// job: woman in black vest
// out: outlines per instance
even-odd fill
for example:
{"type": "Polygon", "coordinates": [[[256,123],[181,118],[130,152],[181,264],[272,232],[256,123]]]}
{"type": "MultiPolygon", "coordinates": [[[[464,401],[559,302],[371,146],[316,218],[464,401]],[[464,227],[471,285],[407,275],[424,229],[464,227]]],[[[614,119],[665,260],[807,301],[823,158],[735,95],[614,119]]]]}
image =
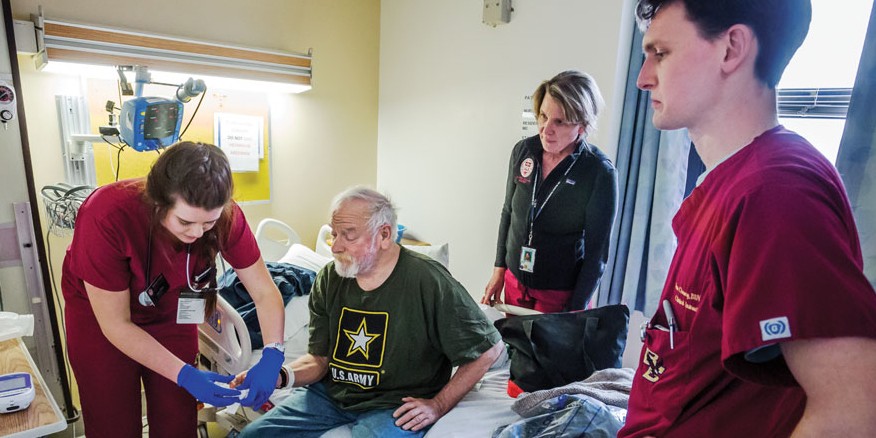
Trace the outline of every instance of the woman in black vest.
{"type": "Polygon", "coordinates": [[[599,89],[590,75],[576,71],[565,71],[542,83],[532,96],[533,109],[538,121],[539,135],[517,142],[511,154],[504,205],[502,209],[494,271],[485,291],[482,303],[491,305],[502,301],[500,295],[504,289],[504,303],[546,312],[583,310],[598,286],[606,264],[611,230],[617,207],[617,172],[610,160],[596,147],[585,140],[595,128],[598,113],[603,102],[599,89]]]}

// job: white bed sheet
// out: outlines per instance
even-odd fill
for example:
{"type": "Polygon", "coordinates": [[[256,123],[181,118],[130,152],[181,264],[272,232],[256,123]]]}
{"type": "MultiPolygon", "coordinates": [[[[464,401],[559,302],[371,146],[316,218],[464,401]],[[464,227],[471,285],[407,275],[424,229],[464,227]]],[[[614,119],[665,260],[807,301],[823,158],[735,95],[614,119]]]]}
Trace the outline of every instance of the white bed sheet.
{"type": "MultiPolygon", "coordinates": [[[[284,343],[286,348],[285,355],[285,362],[288,363],[306,354],[309,333],[308,328],[309,315],[308,302],[308,295],[293,297],[286,306],[285,311],[285,338],[284,343]]],[[[255,365],[261,357],[262,349],[253,350],[249,363],[249,367],[255,365]]]]}
{"type": "Polygon", "coordinates": [[[459,404],[433,426],[427,435],[433,437],[489,437],[498,427],[507,425],[523,418],[511,410],[514,399],[507,395],[507,384],[509,377],[508,361],[502,367],[488,372],[477,387],[466,395],[459,404]]]}

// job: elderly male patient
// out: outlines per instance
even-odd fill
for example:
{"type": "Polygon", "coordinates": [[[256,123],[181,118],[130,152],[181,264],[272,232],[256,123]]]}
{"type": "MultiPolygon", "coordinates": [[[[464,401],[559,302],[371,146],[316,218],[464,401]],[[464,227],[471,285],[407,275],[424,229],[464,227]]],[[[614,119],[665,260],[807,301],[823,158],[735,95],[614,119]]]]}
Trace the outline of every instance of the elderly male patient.
{"type": "Polygon", "coordinates": [[[293,436],[300,437],[318,436],[340,425],[351,424],[353,437],[420,437],[468,392],[498,357],[503,347],[499,335],[464,288],[436,261],[403,248],[395,242],[397,222],[396,213],[390,200],[379,192],[363,187],[356,187],[337,195],[332,207],[333,260],[318,274],[310,298],[310,327],[309,354],[283,367],[278,386],[304,387],[294,391],[290,397],[244,429],[241,437],[293,436]],[[459,367],[451,378],[452,366],[459,367]]]}

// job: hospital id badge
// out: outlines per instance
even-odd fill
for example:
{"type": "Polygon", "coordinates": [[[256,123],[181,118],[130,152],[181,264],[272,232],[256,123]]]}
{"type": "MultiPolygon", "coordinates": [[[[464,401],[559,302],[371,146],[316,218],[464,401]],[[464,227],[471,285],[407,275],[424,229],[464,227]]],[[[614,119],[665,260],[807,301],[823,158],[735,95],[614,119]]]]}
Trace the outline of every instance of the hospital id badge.
{"type": "Polygon", "coordinates": [[[520,271],[532,273],[533,272],[536,253],[536,249],[529,247],[523,246],[521,249],[520,262],[519,267],[520,271]]]}
{"type": "Polygon", "coordinates": [[[180,292],[178,303],[177,318],[177,324],[200,324],[204,322],[205,318],[205,299],[202,293],[187,291],[180,292]]]}

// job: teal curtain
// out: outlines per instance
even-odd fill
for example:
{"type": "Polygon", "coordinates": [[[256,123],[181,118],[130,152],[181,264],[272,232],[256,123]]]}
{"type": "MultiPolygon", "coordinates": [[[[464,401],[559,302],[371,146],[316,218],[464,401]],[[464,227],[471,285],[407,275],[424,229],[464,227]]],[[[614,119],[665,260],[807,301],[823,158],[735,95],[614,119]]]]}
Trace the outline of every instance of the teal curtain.
{"type": "Polygon", "coordinates": [[[656,309],[671,259],[675,249],[675,239],[671,226],[671,221],[685,194],[689,158],[699,162],[699,158],[692,150],[686,130],[660,132],[651,124],[652,112],[648,94],[636,88],[636,80],[642,65],[641,33],[634,27],[626,82],[616,165],[619,177],[618,214],[614,226],[609,258],[597,301],[598,305],[623,303],[650,316],[656,309]]]}
{"type": "Polygon", "coordinates": [[[876,8],[871,13],[855,83],[852,93],[845,127],[839,148],[836,166],[843,178],[856,219],[861,241],[866,274],[871,283],[876,287],[876,178],[876,109],[876,43],[876,8]]]}
{"type": "MultiPolygon", "coordinates": [[[[675,247],[675,240],[671,227],[671,221],[683,198],[693,189],[697,177],[704,168],[685,131],[659,132],[651,123],[652,112],[647,93],[637,89],[636,81],[643,59],[641,48],[642,34],[634,28],[626,82],[616,165],[619,175],[618,214],[614,226],[608,264],[600,289],[597,305],[623,303],[650,316],[655,310],[675,247]]],[[[876,288],[876,109],[876,9],[871,15],[837,160],[837,167],[846,185],[860,234],[867,276],[876,288]]]]}

